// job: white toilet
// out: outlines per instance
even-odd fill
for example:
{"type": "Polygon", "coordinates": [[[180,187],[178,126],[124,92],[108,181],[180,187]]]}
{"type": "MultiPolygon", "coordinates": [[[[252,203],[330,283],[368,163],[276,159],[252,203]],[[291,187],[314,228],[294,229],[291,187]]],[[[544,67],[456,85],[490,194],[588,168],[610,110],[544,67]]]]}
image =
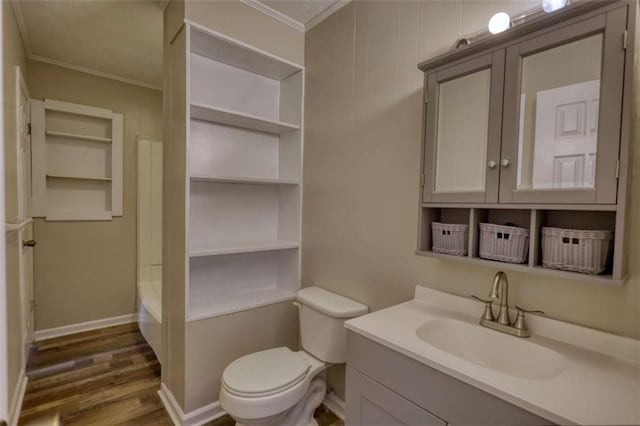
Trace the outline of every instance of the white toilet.
{"type": "Polygon", "coordinates": [[[241,425],[264,425],[313,426],[317,424],[313,416],[314,411],[323,401],[326,391],[326,385],[319,373],[331,364],[346,363],[346,331],[343,321],[368,313],[368,307],[352,300],[317,287],[308,287],[298,292],[301,343],[303,350],[294,352],[285,347],[275,348],[246,355],[232,362],[223,372],[220,400],[222,408],[241,425]]]}

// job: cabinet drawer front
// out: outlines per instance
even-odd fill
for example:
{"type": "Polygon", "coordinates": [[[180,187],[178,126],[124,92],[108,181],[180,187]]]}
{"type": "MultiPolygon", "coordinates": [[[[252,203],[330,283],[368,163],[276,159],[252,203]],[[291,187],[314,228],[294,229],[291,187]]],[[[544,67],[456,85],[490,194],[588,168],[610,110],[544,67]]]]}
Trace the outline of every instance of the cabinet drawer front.
{"type": "Polygon", "coordinates": [[[360,373],[353,368],[347,367],[347,404],[346,425],[389,426],[420,425],[425,426],[447,426],[445,422],[404,398],[360,373]]]}
{"type": "Polygon", "coordinates": [[[451,424],[466,424],[494,426],[501,425],[549,425],[553,423],[472,386],[350,331],[348,337],[348,352],[347,365],[378,382],[441,419],[451,424]]]}

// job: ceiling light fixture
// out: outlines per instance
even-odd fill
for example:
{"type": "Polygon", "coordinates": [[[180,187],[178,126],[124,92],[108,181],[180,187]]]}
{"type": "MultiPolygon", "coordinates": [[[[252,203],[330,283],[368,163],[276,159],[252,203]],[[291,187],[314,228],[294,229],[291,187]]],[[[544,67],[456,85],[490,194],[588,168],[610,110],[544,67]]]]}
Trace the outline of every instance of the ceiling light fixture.
{"type": "Polygon", "coordinates": [[[547,13],[550,13],[563,8],[568,4],[568,0],[542,0],[542,6],[543,10],[547,13]]]}
{"type": "Polygon", "coordinates": [[[511,24],[511,18],[507,13],[503,12],[499,12],[492,16],[489,22],[488,27],[489,31],[493,34],[497,34],[502,32],[510,28],[511,24]]]}

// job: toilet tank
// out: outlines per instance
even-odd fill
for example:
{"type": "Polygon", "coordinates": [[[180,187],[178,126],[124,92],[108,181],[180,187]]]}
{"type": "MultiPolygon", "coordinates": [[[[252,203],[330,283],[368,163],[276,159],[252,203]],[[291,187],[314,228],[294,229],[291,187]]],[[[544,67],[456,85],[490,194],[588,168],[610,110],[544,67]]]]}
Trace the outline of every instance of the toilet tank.
{"type": "Polygon", "coordinates": [[[301,344],[303,349],[320,360],[329,363],[346,363],[346,342],[347,332],[344,326],[344,321],[368,313],[368,307],[351,299],[341,296],[318,287],[308,287],[297,292],[297,300],[301,305],[299,309],[301,344]]]}

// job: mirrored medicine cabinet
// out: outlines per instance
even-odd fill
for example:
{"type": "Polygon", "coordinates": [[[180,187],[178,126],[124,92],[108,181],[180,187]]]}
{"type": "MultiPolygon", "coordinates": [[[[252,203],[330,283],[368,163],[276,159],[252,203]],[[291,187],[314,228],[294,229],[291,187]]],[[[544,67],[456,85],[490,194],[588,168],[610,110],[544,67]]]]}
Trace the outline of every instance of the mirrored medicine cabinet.
{"type": "Polygon", "coordinates": [[[478,237],[477,224],[493,210],[510,223],[518,221],[531,231],[528,263],[516,267],[540,272],[540,227],[550,224],[549,217],[562,217],[561,224],[581,224],[586,229],[608,229],[615,232],[612,260],[607,274],[593,279],[622,284],[626,271],[623,253],[626,207],[631,91],[636,5],[634,1],[578,1],[563,10],[546,15],[541,14],[498,35],[492,35],[418,64],[424,75],[423,157],[420,201],[421,217],[418,254],[431,254],[430,223],[448,218],[457,223],[470,223],[468,260],[482,261],[477,255],[478,237]]]}

